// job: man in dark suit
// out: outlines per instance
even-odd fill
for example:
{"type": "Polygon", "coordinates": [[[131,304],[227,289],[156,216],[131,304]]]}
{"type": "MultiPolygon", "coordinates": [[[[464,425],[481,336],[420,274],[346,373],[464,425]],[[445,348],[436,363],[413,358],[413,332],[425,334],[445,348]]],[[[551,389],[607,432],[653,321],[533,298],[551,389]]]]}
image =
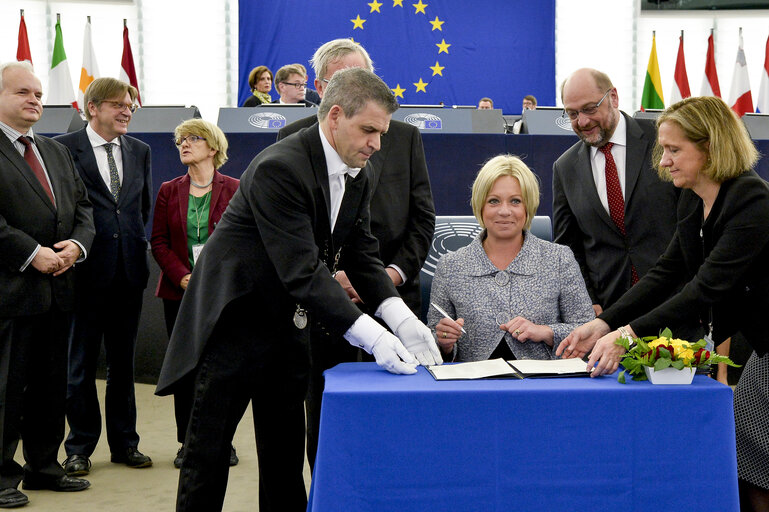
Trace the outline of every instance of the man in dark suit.
{"type": "Polygon", "coordinates": [[[33,133],[31,128],[39,119],[42,112],[42,87],[28,62],[0,64],[0,455],[0,509],[25,505],[29,498],[16,488],[23,479],[23,489],[48,489],[56,491],[80,491],[90,486],[86,480],[67,476],[57,461],[57,453],[64,436],[67,355],[66,346],[74,300],[74,277],[71,267],[84,260],[94,238],[94,229],[90,203],[84,186],[65,147],[52,140],[33,133]],[[22,468],[14,459],[19,439],[23,440],[26,465],[22,468]]]}
{"type": "Polygon", "coordinates": [[[67,417],[70,429],[65,445],[67,456],[64,467],[68,475],[86,475],[90,469],[90,458],[100,437],[102,421],[95,383],[97,360],[103,339],[107,366],[106,405],[106,427],[112,462],[139,468],[151,466],[152,459],[138,451],[139,436],[136,431],[136,405],[134,387],[134,355],[143,295],[149,276],[148,246],[145,228],[150,213],[152,193],[150,147],[126,134],[135,106],[137,90],[129,84],[112,78],[100,78],[93,81],[85,91],[85,103],[88,125],[82,130],[57,137],[70,151],[92,202],[96,236],[88,261],[77,267],[77,305],[69,345],[69,372],[67,396],[67,417]]]}
{"type": "MultiPolygon", "coordinates": [[[[369,161],[366,168],[371,185],[371,231],[379,243],[379,255],[400,295],[415,314],[419,316],[421,309],[419,274],[427,255],[434,231],[435,213],[421,136],[417,128],[406,123],[391,120],[388,132],[382,137],[381,148],[369,161]]],[[[306,403],[307,425],[307,455],[311,469],[314,465],[317,446],[321,403],[324,386],[323,371],[339,363],[357,360],[358,351],[340,338],[332,338],[325,327],[315,325],[311,339],[312,374],[306,403]]],[[[323,44],[315,53],[311,61],[316,75],[315,86],[322,98],[328,82],[336,71],[351,67],[363,68],[373,71],[372,61],[364,47],[347,39],[337,39],[323,44]]],[[[353,300],[359,304],[364,312],[373,313],[376,305],[364,306],[347,278],[343,265],[335,276],[353,300]]],[[[279,131],[278,140],[317,122],[317,117],[311,116],[286,126],[279,131]]]]}
{"type": "Polygon", "coordinates": [[[319,317],[333,334],[373,354],[380,365],[394,373],[415,373],[414,363],[431,364],[441,361],[433,335],[402,302],[377,255],[377,242],[370,234],[368,208],[369,180],[364,165],[380,146],[380,135],[386,131],[397,105],[388,86],[372,73],[358,68],[337,72],[329,85],[318,112],[321,122],[267,148],[254,159],[241,178],[240,186],[198,260],[186,291],[160,375],[157,394],[168,394],[184,376],[194,371],[195,395],[180,476],[177,511],[220,511],[226,487],[230,445],[236,427],[250,400],[253,408],[259,465],[260,511],[305,511],[306,499],[302,470],[304,432],[301,423],[309,362],[306,345],[309,319],[319,317]],[[343,264],[359,292],[393,330],[395,336],[355,306],[331,275],[343,264]]]}
{"type": "Polygon", "coordinates": [[[563,82],[561,93],[565,114],[571,119],[572,128],[581,140],[564,153],[553,165],[553,217],[555,242],[571,247],[579,264],[597,315],[612,304],[653,266],[668,244],[675,229],[675,215],[678,193],[671,183],[662,181],[652,167],[652,152],[657,132],[652,123],[640,123],[618,110],[618,94],[607,75],[594,69],[579,69],[563,82]]]}

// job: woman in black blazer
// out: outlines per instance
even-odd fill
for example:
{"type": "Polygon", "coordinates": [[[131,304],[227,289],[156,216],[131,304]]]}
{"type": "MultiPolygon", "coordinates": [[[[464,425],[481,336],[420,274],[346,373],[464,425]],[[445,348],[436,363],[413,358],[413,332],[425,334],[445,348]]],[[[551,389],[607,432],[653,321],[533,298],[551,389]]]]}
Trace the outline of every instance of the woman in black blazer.
{"type": "Polygon", "coordinates": [[[769,339],[769,185],[751,169],[758,159],[758,154],[743,124],[721,99],[713,97],[687,98],[669,108],[657,119],[658,135],[655,160],[659,173],[683,190],[677,208],[677,227],[672,241],[653,269],[598,318],[576,329],[558,348],[565,356],[583,356],[592,348],[588,365],[595,368],[593,376],[614,372],[625,349],[613,343],[618,337],[655,335],[667,326],[700,321],[717,346],[739,329],[754,349],[734,393],[738,468],[743,509],[769,511],[769,339]]]}

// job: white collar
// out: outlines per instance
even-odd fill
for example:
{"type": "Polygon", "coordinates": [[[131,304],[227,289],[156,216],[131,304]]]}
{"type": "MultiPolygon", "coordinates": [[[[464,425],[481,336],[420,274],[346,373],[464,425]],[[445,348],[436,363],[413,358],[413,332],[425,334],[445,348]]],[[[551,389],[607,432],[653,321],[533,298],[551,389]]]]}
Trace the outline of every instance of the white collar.
{"type": "Polygon", "coordinates": [[[93,147],[98,147],[110,143],[120,146],[120,138],[119,136],[110,141],[106,140],[102,137],[93,129],[89,123],[86,127],[86,131],[90,142],[93,147]]]}
{"type": "MultiPolygon", "coordinates": [[[[608,142],[612,143],[619,146],[626,147],[627,145],[627,124],[624,115],[619,111],[619,119],[616,127],[611,137],[608,142]]],[[[599,148],[591,145],[591,158],[594,158],[599,148]]]]}
{"type": "Polygon", "coordinates": [[[342,160],[336,151],[331,145],[325,135],[321,126],[319,126],[319,130],[327,167],[329,177],[342,174],[347,173],[354,179],[361,170],[360,168],[349,168],[342,160]]]}

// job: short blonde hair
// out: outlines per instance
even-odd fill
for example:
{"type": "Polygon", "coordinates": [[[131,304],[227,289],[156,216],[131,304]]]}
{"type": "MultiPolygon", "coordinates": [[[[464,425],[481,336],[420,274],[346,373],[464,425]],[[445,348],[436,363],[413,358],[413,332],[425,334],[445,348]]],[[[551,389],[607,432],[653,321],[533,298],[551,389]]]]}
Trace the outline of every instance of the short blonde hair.
{"type": "Polygon", "coordinates": [[[520,185],[527,217],[524,229],[528,231],[538,208],[540,199],[540,191],[538,178],[519,157],[507,154],[503,154],[494,157],[487,161],[478,173],[472,187],[471,205],[475,216],[481,227],[486,228],[481,215],[488,195],[495,182],[501,177],[509,176],[517,179],[520,185]]]}
{"type": "Polygon", "coordinates": [[[138,95],[138,90],[128,83],[111,77],[96,78],[89,84],[84,93],[84,103],[83,108],[87,120],[90,121],[92,117],[88,108],[88,103],[93,102],[97,108],[105,101],[109,101],[120,97],[121,102],[127,92],[134,103],[138,95]]]}
{"type": "MultiPolygon", "coordinates": [[[[750,170],[758,160],[759,154],[743,123],[722,99],[714,97],[690,97],[670,106],[657,119],[657,127],[666,122],[673,123],[681,129],[688,140],[696,144],[708,157],[706,163],[700,171],[706,176],[718,183],[734,178],[750,170]]],[[[662,179],[672,181],[669,169],[660,165],[663,149],[657,141],[653,152],[654,165],[662,179]]]]}
{"type": "Polygon", "coordinates": [[[191,119],[183,122],[175,128],[174,135],[175,140],[188,135],[194,135],[204,138],[209,146],[218,152],[213,157],[214,168],[218,170],[228,159],[227,152],[228,146],[228,142],[225,135],[217,125],[202,119],[191,119]]]}

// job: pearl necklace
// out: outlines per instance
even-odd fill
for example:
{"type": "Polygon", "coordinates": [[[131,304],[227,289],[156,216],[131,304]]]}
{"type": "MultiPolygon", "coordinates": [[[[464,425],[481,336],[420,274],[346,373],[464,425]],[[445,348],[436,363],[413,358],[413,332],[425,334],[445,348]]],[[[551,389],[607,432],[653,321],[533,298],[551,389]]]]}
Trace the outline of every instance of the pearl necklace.
{"type": "Polygon", "coordinates": [[[207,183],[203,185],[199,184],[192,180],[192,178],[190,175],[190,183],[195,187],[200,189],[204,189],[208,187],[212,184],[213,180],[213,174],[212,176],[208,183],[207,183]]]}

